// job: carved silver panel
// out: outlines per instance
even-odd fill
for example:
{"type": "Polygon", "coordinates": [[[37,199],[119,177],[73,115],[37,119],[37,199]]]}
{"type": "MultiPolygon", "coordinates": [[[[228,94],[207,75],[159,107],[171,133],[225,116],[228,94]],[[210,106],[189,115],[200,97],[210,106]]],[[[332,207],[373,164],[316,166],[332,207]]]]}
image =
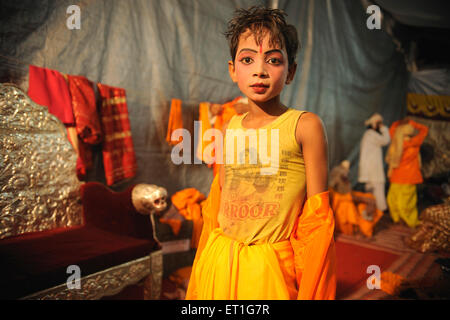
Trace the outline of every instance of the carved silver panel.
{"type": "Polygon", "coordinates": [[[24,300],[92,300],[99,299],[105,296],[109,296],[117,294],[127,286],[137,283],[144,278],[144,293],[146,299],[159,299],[161,291],[162,277],[162,251],[158,250],[148,256],[107,269],[85,277],[82,277],[80,281],[80,289],[69,289],[66,283],[22,298],[24,300]]]}
{"type": "Polygon", "coordinates": [[[76,163],[77,155],[67,138],[67,134],[64,125],[44,107],[36,104],[25,94],[19,89],[10,85],[0,84],[0,239],[25,233],[42,231],[62,227],[68,227],[82,224],[82,209],[79,191],[81,184],[76,175],[76,163]]]}
{"type": "Polygon", "coordinates": [[[151,273],[146,279],[144,285],[144,299],[149,300],[156,300],[160,299],[162,286],[163,270],[163,256],[162,249],[154,252],[150,255],[151,259],[151,273]]]}

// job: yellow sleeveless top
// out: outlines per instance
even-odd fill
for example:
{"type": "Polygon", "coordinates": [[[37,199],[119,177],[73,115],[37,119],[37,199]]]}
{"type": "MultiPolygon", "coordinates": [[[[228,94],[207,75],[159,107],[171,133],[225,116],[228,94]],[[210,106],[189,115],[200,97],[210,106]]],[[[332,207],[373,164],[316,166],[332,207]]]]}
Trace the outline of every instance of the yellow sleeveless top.
{"type": "Polygon", "coordinates": [[[228,125],[223,146],[223,154],[225,174],[218,217],[218,223],[224,234],[229,237],[245,244],[273,243],[289,239],[292,232],[306,193],[306,183],[304,159],[295,137],[296,126],[301,114],[305,112],[290,108],[271,123],[257,129],[247,129],[242,126],[242,120],[247,114],[233,116],[228,125]]]}

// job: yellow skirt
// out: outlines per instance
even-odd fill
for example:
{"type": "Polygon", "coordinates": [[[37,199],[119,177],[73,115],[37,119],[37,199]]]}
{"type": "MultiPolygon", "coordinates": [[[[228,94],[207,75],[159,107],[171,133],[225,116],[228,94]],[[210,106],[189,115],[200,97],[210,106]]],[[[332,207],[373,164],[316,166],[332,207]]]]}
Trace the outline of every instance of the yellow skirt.
{"type": "Polygon", "coordinates": [[[194,263],[187,292],[186,299],[214,300],[281,300],[296,299],[298,294],[296,282],[294,263],[294,253],[289,240],[271,244],[269,243],[263,244],[247,245],[236,241],[224,235],[220,228],[216,228],[211,233],[199,259],[194,263]]]}

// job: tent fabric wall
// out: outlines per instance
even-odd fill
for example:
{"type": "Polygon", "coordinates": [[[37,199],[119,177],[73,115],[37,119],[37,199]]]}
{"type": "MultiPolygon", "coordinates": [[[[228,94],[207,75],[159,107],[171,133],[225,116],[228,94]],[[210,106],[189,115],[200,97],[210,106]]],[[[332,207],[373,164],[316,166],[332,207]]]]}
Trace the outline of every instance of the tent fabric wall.
{"type": "MultiPolygon", "coordinates": [[[[183,118],[187,128],[192,129],[194,120],[198,118],[198,105],[202,100],[223,103],[239,96],[239,91],[229,78],[227,65],[229,50],[223,33],[228,19],[236,8],[265,3],[261,1],[239,0],[234,1],[186,0],[147,0],[125,1],[116,0],[70,1],[26,1],[8,4],[4,8],[9,17],[1,22],[2,38],[8,38],[1,44],[1,55],[8,57],[8,66],[16,65],[26,72],[28,64],[54,69],[66,74],[83,75],[93,81],[126,89],[130,121],[138,166],[138,172],[136,178],[114,187],[121,190],[131,183],[151,183],[166,187],[170,194],[187,187],[194,187],[207,194],[212,178],[212,170],[203,165],[174,165],[170,156],[172,148],[165,143],[165,138],[171,99],[176,98],[183,100],[183,118]],[[66,27],[67,9],[73,3],[80,7],[81,29],[70,30],[66,27]]],[[[102,180],[101,161],[97,160],[97,172],[90,176],[92,180],[102,180]]],[[[26,90],[27,82],[26,76],[21,84],[26,90]]]]}
{"type": "Polygon", "coordinates": [[[448,111],[450,108],[447,101],[450,101],[450,71],[443,69],[430,69],[413,72],[410,76],[407,89],[408,93],[420,94],[429,97],[438,97],[445,98],[447,102],[446,110],[446,117],[440,117],[440,120],[433,119],[425,115],[417,115],[412,112],[408,112],[410,118],[427,126],[429,130],[422,149],[422,171],[424,178],[434,178],[443,176],[445,180],[449,178],[450,158],[450,119],[448,111]]]}
{"type": "MultiPolygon", "coordinates": [[[[165,138],[171,99],[176,98],[183,100],[183,114],[185,126],[193,133],[193,121],[198,119],[198,104],[203,101],[222,103],[231,100],[241,93],[228,77],[229,50],[223,33],[227,22],[236,8],[258,4],[269,5],[273,1],[243,0],[226,1],[216,0],[140,0],[130,1],[108,0],[61,1],[51,0],[37,2],[26,0],[2,5],[3,16],[0,28],[2,62],[0,66],[25,74],[21,86],[27,88],[26,72],[28,64],[54,69],[66,74],[83,75],[93,81],[123,88],[127,91],[127,100],[134,144],[138,165],[138,172],[135,178],[115,187],[120,190],[132,183],[153,183],[167,188],[170,195],[183,188],[194,187],[206,194],[212,180],[212,170],[203,165],[191,164],[175,165],[170,158],[172,147],[165,142],[165,138]],[[81,8],[81,29],[68,30],[66,23],[69,14],[65,11],[73,3],[81,8]]],[[[302,46],[298,59],[298,72],[294,81],[282,95],[282,101],[289,106],[314,112],[323,118],[328,134],[331,166],[345,159],[351,160],[353,177],[356,173],[360,139],[364,131],[363,121],[375,112],[381,113],[389,124],[405,113],[404,97],[406,89],[407,75],[402,56],[395,50],[395,45],[383,30],[367,30],[366,23],[367,15],[360,1],[301,0],[297,1],[278,0],[276,5],[288,13],[288,21],[298,28],[302,46]]],[[[91,179],[101,180],[101,162],[97,160],[97,169],[91,179]]]]}
{"type": "Polygon", "coordinates": [[[323,0],[285,1],[280,1],[279,7],[289,13],[288,20],[297,27],[303,47],[298,59],[298,74],[292,84],[288,87],[283,96],[285,103],[317,113],[323,120],[327,130],[329,142],[329,158],[330,168],[346,159],[351,161],[350,179],[355,184],[357,177],[360,141],[365,130],[364,121],[377,111],[383,116],[387,125],[400,118],[406,114],[405,94],[408,78],[403,56],[398,52],[391,38],[381,29],[368,30],[366,23],[369,16],[361,1],[339,1],[323,0]]]}

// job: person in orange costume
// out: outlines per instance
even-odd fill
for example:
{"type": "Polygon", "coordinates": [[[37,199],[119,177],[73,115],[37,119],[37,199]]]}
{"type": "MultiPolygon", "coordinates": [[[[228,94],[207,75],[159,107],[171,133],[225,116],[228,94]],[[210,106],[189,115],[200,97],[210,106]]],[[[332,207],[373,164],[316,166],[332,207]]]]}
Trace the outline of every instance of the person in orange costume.
{"type": "Polygon", "coordinates": [[[376,202],[373,194],[366,192],[353,191],[348,177],[350,165],[349,160],[344,160],[337,166],[331,169],[329,186],[330,184],[331,206],[335,214],[337,230],[347,235],[352,235],[358,230],[367,237],[372,237],[374,227],[383,215],[382,211],[376,208],[376,202]]]}
{"type": "Polygon", "coordinates": [[[228,63],[231,77],[249,101],[249,111],[231,119],[226,129],[224,155],[225,162],[214,179],[202,212],[204,223],[185,299],[252,299],[335,299],[336,285],[334,231],[334,216],[329,204],[329,194],[327,184],[327,146],[325,130],[321,119],[315,114],[286,107],[280,103],[280,94],[284,86],[292,81],[296,70],[295,56],[299,44],[295,28],[285,22],[284,11],[260,7],[237,10],[236,15],[229,23],[227,34],[230,44],[232,60],[228,63]],[[246,143],[243,150],[229,149],[227,143],[234,144],[233,138],[253,136],[257,144],[246,143]],[[261,154],[263,149],[270,150],[270,162],[261,154]],[[277,154],[279,159],[271,158],[277,154]],[[238,158],[246,161],[234,161],[238,158]]]}
{"type": "Polygon", "coordinates": [[[357,228],[359,217],[359,213],[353,199],[351,185],[350,181],[348,177],[350,165],[349,160],[345,160],[333,168],[330,173],[329,186],[330,191],[331,205],[334,212],[335,213],[336,227],[338,231],[348,235],[353,235],[357,228]]]}
{"type": "Polygon", "coordinates": [[[389,209],[392,220],[397,223],[402,219],[410,227],[414,228],[418,225],[417,194],[416,185],[423,182],[423,178],[421,172],[420,148],[428,133],[428,129],[426,126],[406,118],[397,121],[392,124],[390,131],[392,142],[388,149],[385,161],[389,164],[388,175],[390,182],[387,199],[389,209]]]}

